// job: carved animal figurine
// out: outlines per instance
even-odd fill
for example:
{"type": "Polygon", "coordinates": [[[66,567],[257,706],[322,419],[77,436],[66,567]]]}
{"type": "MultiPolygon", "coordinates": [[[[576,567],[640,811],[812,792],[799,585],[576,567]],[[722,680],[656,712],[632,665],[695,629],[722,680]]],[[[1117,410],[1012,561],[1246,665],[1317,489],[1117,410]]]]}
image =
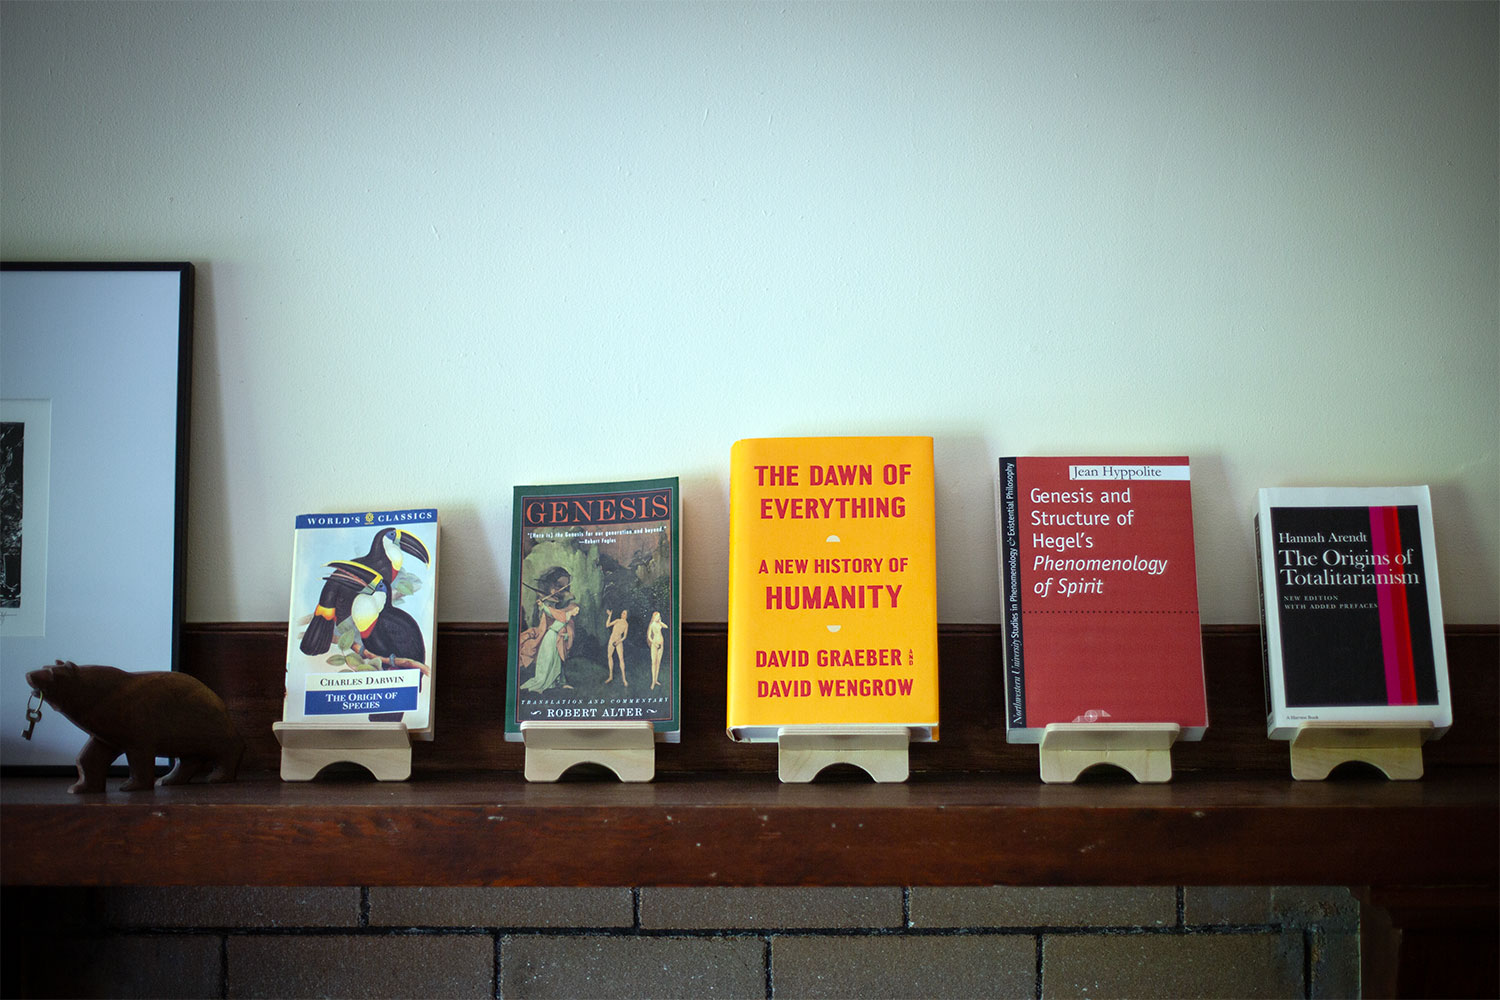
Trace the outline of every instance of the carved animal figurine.
{"type": "Polygon", "coordinates": [[[91,737],[77,759],[78,779],[69,792],[104,792],[107,768],[124,752],[131,771],[121,791],[149,790],[154,784],[154,758],[176,757],[176,765],[160,780],[164,786],[189,782],[207,763],[213,765],[208,782],[234,781],[245,747],[221,699],[203,683],[187,674],[167,671],[132,673],[107,665],[81,665],[59,660],[53,665],[27,673],[27,679],[33,690],[91,737]]]}

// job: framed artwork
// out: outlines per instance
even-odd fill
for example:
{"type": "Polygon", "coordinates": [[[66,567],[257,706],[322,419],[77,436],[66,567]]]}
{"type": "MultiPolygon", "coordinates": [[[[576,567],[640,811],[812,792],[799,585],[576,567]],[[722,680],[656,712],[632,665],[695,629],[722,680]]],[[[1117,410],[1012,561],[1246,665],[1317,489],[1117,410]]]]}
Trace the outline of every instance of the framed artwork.
{"type": "Polygon", "coordinates": [[[50,445],[50,400],[20,400],[0,399],[0,637],[40,635],[45,621],[47,513],[50,506],[48,498],[50,445]]]}
{"type": "Polygon", "coordinates": [[[194,268],[188,263],[5,263],[0,266],[0,764],[8,768],[70,766],[87,738],[77,727],[44,704],[30,741],[22,737],[30,691],[24,674],[59,659],[139,670],[176,669],[182,615],[194,268]]]}

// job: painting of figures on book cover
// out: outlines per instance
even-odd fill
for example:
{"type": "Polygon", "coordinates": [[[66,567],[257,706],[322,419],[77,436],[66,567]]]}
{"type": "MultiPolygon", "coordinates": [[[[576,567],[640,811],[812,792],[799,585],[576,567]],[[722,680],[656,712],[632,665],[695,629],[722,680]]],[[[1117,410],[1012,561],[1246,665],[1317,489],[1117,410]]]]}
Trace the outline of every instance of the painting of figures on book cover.
{"type": "Polygon", "coordinates": [[[438,545],[437,511],[430,508],[389,511],[299,515],[296,519],[284,714],[286,722],[327,722],[346,725],[364,722],[404,722],[415,738],[431,739],[435,648],[435,591],[438,545]]]}
{"type": "Polygon", "coordinates": [[[1264,489],[1257,526],[1260,538],[1269,707],[1273,731],[1307,721],[1346,719],[1431,721],[1440,731],[1450,723],[1445,655],[1428,492],[1424,487],[1379,489],[1264,489]]]}
{"type": "Polygon", "coordinates": [[[515,487],[508,638],[506,737],[518,741],[522,722],[651,721],[658,739],[676,742],[680,728],[679,495],[677,478],[610,483],[515,487]]]}

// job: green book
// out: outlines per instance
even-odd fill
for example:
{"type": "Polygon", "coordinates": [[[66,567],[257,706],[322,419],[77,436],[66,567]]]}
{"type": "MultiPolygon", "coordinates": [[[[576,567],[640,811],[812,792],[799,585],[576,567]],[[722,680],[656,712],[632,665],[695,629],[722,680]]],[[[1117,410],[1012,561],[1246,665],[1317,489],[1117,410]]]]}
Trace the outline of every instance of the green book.
{"type": "Polygon", "coordinates": [[[680,735],[680,503],[677,478],[605,483],[515,487],[508,637],[505,739],[520,742],[522,722],[651,722],[658,741],[678,742],[680,735]]]}

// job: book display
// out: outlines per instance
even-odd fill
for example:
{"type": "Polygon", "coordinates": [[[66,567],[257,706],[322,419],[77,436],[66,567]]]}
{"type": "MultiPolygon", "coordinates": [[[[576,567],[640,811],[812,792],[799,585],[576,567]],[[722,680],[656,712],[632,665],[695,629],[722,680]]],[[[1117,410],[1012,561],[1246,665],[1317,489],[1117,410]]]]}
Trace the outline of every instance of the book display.
{"type": "Polygon", "coordinates": [[[626,781],[648,780],[654,775],[654,742],[677,742],[680,732],[680,494],[677,478],[607,483],[516,487],[514,495],[510,609],[506,681],[505,739],[526,742],[526,778],[551,782],[576,763],[602,763],[626,781]]]}
{"type": "Polygon", "coordinates": [[[882,781],[906,779],[909,743],[939,738],[933,439],[925,437],[817,437],[739,440],[731,451],[728,624],[727,731],[737,741],[778,741],[781,780],[806,781],[831,763],[855,763],[882,781]]]}
{"type": "MultiPolygon", "coordinates": [[[[1030,618],[936,627],[930,441],[821,439],[737,444],[732,485],[729,621],[683,625],[677,593],[681,535],[674,481],[521,489],[508,625],[444,623],[444,739],[414,750],[407,726],[432,719],[433,635],[427,621],[437,568],[436,519],[385,528],[382,513],[299,518],[291,617],[272,623],[198,623],[186,635],[188,671],[222,696],[225,714],[249,737],[235,785],[94,793],[83,807],[56,776],[6,779],[4,868],[17,885],[530,885],[836,886],[1361,885],[1387,925],[1374,940],[1422,941],[1464,926],[1466,953],[1480,954],[1494,936],[1496,632],[1492,626],[1448,629],[1453,695],[1475,714],[1439,743],[1425,743],[1425,782],[1291,782],[1284,773],[1285,751],[1262,735],[1261,635],[1253,626],[1217,625],[1201,632],[1219,737],[1186,749],[1173,787],[1105,780],[1068,788],[1037,787],[1029,753],[999,738],[1002,707],[1019,707],[1015,730],[1036,729],[1048,782],[1104,761],[1151,780],[1183,731],[1205,726],[1197,651],[1191,587],[1164,588],[1154,603],[1030,618]],[[1112,661],[1112,671],[1143,670],[1126,684],[1076,671],[1097,689],[1079,705],[1065,703],[1031,655],[1063,615],[1051,643],[1105,657],[1138,644],[1158,659],[1112,661]],[[775,786],[769,752],[725,739],[712,715],[721,690],[737,738],[774,741],[782,781],[805,782],[832,764],[861,766],[876,779],[775,786]],[[276,781],[278,759],[285,778],[306,779],[331,762],[354,761],[401,786],[276,781]],[[936,737],[939,658],[949,739],[918,751],[923,772],[904,785],[913,738],[936,737]],[[580,763],[606,767],[636,785],[554,780],[580,763]],[[1159,660],[1178,618],[1188,618],[1185,663],[1159,660]],[[507,715],[497,721],[499,660],[513,641],[507,715]],[[265,664],[286,657],[286,697],[266,696],[265,664]],[[701,703],[681,726],[682,656],[701,703]],[[410,632],[394,609],[416,621],[425,649],[401,645],[410,632]],[[1089,637],[1120,619],[1133,630],[1107,641],[1089,637]],[[426,661],[412,701],[401,672],[426,661]],[[657,759],[656,740],[681,735],[681,747],[657,759]],[[1026,659],[1011,664],[1004,647],[1018,633],[1026,659]],[[1125,695],[1139,689],[1161,700],[1135,709],[1125,695]],[[356,533],[333,544],[320,540],[353,520],[356,533]],[[1027,701],[1006,706],[1014,677],[1027,701]],[[508,723],[524,747],[499,738],[508,723]]],[[[1186,490],[1187,463],[1164,459],[1041,461],[1042,479],[1019,458],[1011,475],[1009,565],[1038,572],[1001,581],[1024,613],[1026,596],[1107,597],[1120,581],[1146,591],[1192,555],[1187,502],[1157,497],[1161,485],[1186,490]],[[1068,566],[1044,561],[1061,548],[1117,562],[1068,566]],[[1132,553],[1108,536],[1139,526],[1132,553]],[[1131,478],[1094,481],[1095,464],[1131,478]]],[[[1398,549],[1381,508],[1409,506],[1397,497],[1318,497],[1312,505],[1360,508],[1371,548],[1346,523],[1284,527],[1279,509],[1259,522],[1278,525],[1267,602],[1329,603],[1340,574],[1378,565],[1382,550],[1421,579],[1404,581],[1409,640],[1437,627],[1436,608],[1421,625],[1411,609],[1433,588],[1430,517],[1395,514],[1398,549]],[[1275,598],[1275,579],[1325,595],[1275,598]]],[[[1430,734],[1448,713],[1383,723],[1369,711],[1405,711],[1435,690],[1447,709],[1447,676],[1414,649],[1315,707],[1296,705],[1302,689],[1327,690],[1329,660],[1294,657],[1290,626],[1279,641],[1290,713],[1320,712],[1298,731],[1292,758],[1344,760],[1430,734]],[[1332,714],[1346,702],[1360,710],[1355,722],[1332,714]]],[[[70,709],[61,690],[36,682],[54,711],[70,709]]],[[[1452,995],[1494,995],[1482,986],[1453,989],[1452,995]]]]}
{"type": "Polygon", "coordinates": [[[284,780],[309,780],[328,764],[349,761],[363,764],[380,780],[400,780],[410,776],[410,741],[434,739],[433,689],[435,682],[435,600],[439,525],[437,511],[429,509],[298,515],[295,524],[293,569],[282,721],[272,726],[282,747],[281,773],[284,780]]]}
{"type": "Polygon", "coordinates": [[[1144,782],[1170,779],[1170,748],[1175,739],[1200,740],[1207,725],[1193,536],[1188,458],[1021,457],[1000,460],[997,484],[997,528],[1002,593],[1007,741],[1039,744],[1043,781],[1072,781],[1087,766],[1107,762],[1124,768],[1144,782]]]}
{"type": "Polygon", "coordinates": [[[1361,760],[1379,767],[1391,778],[1420,777],[1422,743],[1447,731],[1452,716],[1429,491],[1426,486],[1378,488],[1262,488],[1256,517],[1268,736],[1291,741],[1293,777],[1318,779],[1345,760],[1361,760]]]}

